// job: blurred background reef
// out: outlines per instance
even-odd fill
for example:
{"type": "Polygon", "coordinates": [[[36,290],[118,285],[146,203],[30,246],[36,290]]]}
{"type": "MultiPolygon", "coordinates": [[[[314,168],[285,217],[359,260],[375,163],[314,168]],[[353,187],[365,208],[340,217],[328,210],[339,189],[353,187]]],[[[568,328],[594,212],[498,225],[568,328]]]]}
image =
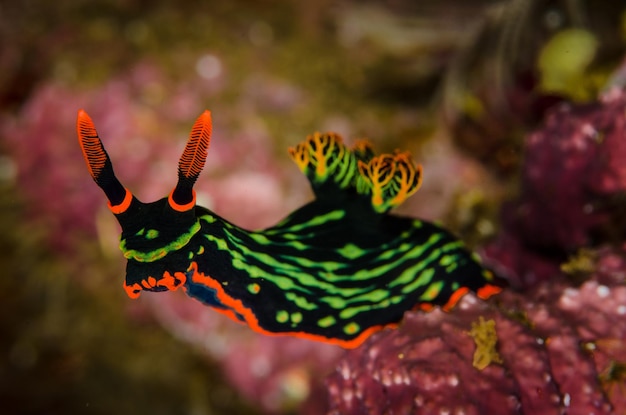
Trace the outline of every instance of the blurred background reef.
{"type": "Polygon", "coordinates": [[[75,136],[75,112],[82,107],[92,115],[122,181],[141,199],[154,200],[167,194],[175,183],[177,158],[193,120],[206,108],[211,109],[215,125],[207,166],[197,186],[200,203],[240,225],[252,228],[269,226],[312,197],[306,182],[287,158],[286,149],[316,131],[337,131],[347,142],[367,136],[380,151],[408,148],[425,169],[424,187],[400,212],[442,221],[475,248],[484,244],[498,232],[500,204],[518,192],[524,136],[540,124],[546,111],[563,102],[588,103],[612,86],[625,86],[626,6],[619,1],[545,0],[446,0],[439,2],[326,0],[302,2],[292,0],[174,1],[118,0],[0,1],[0,413],[5,414],[189,414],[320,413],[327,409],[323,400],[312,402],[341,351],[282,342],[282,358],[271,351],[279,347],[218,316],[198,316],[198,309],[158,296],[131,302],[123,292],[124,261],[117,248],[117,226],[85,168],[75,136]]]}

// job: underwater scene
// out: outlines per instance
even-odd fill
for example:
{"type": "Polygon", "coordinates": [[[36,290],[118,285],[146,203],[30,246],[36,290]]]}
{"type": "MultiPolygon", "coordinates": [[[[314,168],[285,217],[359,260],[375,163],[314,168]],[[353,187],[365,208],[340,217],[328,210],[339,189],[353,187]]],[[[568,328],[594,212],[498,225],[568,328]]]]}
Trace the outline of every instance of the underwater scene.
{"type": "Polygon", "coordinates": [[[515,0],[445,0],[440,2],[327,0],[300,3],[294,0],[173,1],[117,0],[34,0],[0,5],[0,415],[104,414],[199,415],[626,414],[626,5],[619,1],[515,0]]]}

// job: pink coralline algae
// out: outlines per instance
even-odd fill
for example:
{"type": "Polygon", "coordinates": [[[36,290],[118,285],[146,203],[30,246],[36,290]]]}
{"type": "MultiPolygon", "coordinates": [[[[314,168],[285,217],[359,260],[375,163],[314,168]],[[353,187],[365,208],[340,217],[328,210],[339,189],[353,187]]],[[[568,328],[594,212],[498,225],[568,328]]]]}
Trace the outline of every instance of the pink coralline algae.
{"type": "Polygon", "coordinates": [[[487,257],[494,257],[500,266],[498,270],[516,286],[527,287],[540,280],[547,279],[557,271],[561,262],[581,248],[595,245],[603,241],[618,241],[623,238],[625,229],[623,202],[620,201],[626,189],[626,92],[616,89],[606,93],[598,103],[579,105],[563,104],[549,113],[543,127],[530,135],[526,141],[521,193],[518,200],[506,206],[503,213],[503,229],[496,241],[485,248],[487,257]]]}
{"type": "Polygon", "coordinates": [[[506,292],[493,304],[484,304],[468,294],[457,308],[448,313],[437,310],[430,313],[408,312],[399,329],[378,334],[360,348],[349,352],[327,379],[330,408],[327,414],[412,414],[416,413],[459,414],[600,414],[623,413],[626,407],[623,391],[625,379],[623,373],[626,357],[626,285],[605,286],[592,279],[575,289],[562,284],[544,284],[523,296],[513,292],[506,292]],[[477,345],[471,337],[472,326],[482,319],[495,322],[497,337],[497,352],[502,362],[495,360],[481,371],[472,364],[477,345]]]}
{"type": "Polygon", "coordinates": [[[503,227],[495,242],[484,249],[490,265],[510,280],[512,287],[485,303],[468,294],[449,314],[436,310],[429,313],[407,312],[400,328],[377,333],[361,347],[346,354],[326,381],[329,404],[327,414],[464,414],[626,414],[626,247],[623,243],[623,226],[616,219],[624,208],[622,200],[626,185],[626,93],[614,89],[597,103],[579,106],[563,105],[550,113],[543,128],[528,137],[520,198],[505,205],[503,227]]]}

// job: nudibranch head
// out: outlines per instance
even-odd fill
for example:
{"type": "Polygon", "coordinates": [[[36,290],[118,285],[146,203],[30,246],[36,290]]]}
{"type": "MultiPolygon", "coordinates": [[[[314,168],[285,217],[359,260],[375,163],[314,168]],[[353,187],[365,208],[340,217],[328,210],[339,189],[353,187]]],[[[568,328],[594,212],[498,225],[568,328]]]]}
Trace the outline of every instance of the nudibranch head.
{"type": "Polygon", "coordinates": [[[91,119],[84,110],[79,110],[77,120],[78,139],[89,171],[93,179],[102,189],[109,200],[108,206],[122,227],[120,248],[128,261],[127,275],[125,285],[127,292],[132,296],[137,296],[141,290],[160,291],[176,288],[184,282],[185,278],[174,263],[168,256],[186,249],[187,245],[200,230],[201,226],[196,213],[196,197],[193,186],[203,168],[206,158],[212,129],[210,112],[206,111],[196,120],[178,166],[178,183],[169,196],[151,203],[143,203],[121,184],[114,173],[111,161],[99,137],[91,119]]]}

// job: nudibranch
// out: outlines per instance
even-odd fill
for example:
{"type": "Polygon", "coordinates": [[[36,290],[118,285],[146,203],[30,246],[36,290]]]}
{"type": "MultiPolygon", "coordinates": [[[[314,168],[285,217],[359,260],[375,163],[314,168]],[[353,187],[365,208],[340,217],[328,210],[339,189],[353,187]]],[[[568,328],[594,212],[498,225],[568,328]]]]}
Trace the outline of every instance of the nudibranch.
{"type": "Polygon", "coordinates": [[[470,290],[485,299],[500,291],[491,272],[481,266],[477,257],[466,249],[461,241],[442,228],[426,221],[390,214],[391,210],[417,191],[422,179],[421,166],[415,165],[407,152],[376,155],[368,143],[361,141],[349,149],[338,134],[316,133],[288,151],[298,168],[308,177],[314,193],[314,200],[293,212],[275,226],[261,230],[245,230],[197,204],[193,187],[205,163],[212,131],[211,114],[206,110],[195,122],[178,165],[178,183],[168,196],[151,203],[142,203],[116,179],[112,165],[90,117],[81,109],[76,120],[78,138],[90,175],[108,198],[108,206],[121,226],[120,248],[127,261],[124,289],[131,298],[137,298],[142,291],[160,292],[181,289],[188,295],[263,334],[285,334],[339,345],[348,348],[356,347],[375,331],[398,324],[406,311],[415,309],[427,311],[438,305],[448,311],[470,290]]]}

